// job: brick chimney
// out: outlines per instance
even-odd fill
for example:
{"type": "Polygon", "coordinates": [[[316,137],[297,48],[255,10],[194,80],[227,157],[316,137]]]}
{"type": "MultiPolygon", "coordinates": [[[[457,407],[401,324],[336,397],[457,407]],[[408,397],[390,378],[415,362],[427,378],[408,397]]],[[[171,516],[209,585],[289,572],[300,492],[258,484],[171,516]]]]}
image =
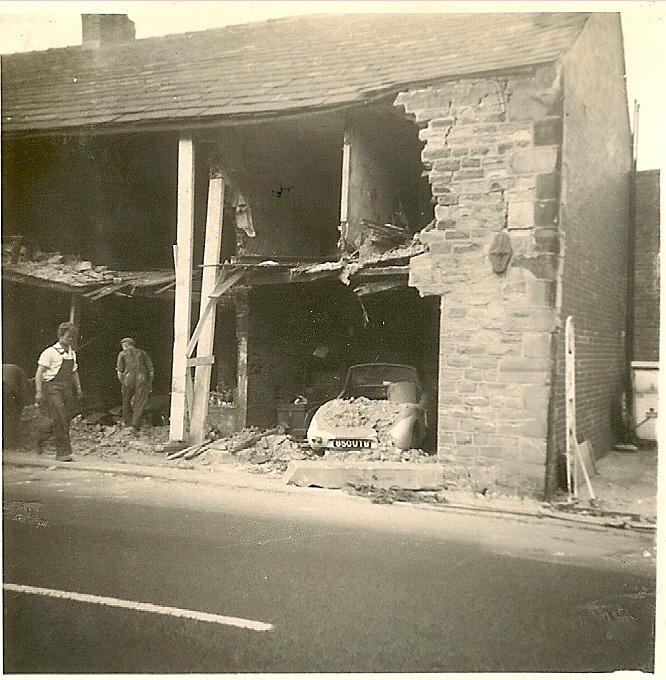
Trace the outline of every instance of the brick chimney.
{"type": "Polygon", "coordinates": [[[135,40],[135,24],[124,14],[82,14],[82,48],[92,50],[110,46],[123,44],[135,40]]]}

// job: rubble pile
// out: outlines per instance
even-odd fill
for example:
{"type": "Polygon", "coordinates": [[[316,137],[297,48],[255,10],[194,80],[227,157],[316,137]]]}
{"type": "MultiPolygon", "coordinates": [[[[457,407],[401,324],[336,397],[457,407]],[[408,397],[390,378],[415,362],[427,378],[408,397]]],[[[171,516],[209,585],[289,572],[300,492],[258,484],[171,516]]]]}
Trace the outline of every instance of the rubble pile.
{"type": "Polygon", "coordinates": [[[137,433],[123,427],[121,423],[109,425],[88,423],[78,415],[72,422],[71,434],[72,444],[77,456],[97,456],[101,458],[122,454],[124,458],[129,454],[155,456],[156,444],[168,440],[168,427],[158,427],[143,429],[137,433]]]}
{"type": "Polygon", "coordinates": [[[317,413],[317,421],[322,428],[357,427],[370,427],[377,433],[379,441],[378,448],[355,451],[327,451],[324,456],[324,460],[341,461],[351,461],[432,462],[434,457],[420,449],[401,450],[393,445],[390,432],[404,410],[404,404],[395,403],[384,400],[371,400],[364,396],[349,400],[335,399],[323,405],[317,413]]]}
{"type": "MultiPolygon", "coordinates": [[[[70,432],[72,446],[75,457],[95,456],[101,458],[120,456],[127,459],[133,455],[155,457],[157,444],[168,440],[168,427],[163,426],[143,429],[138,433],[125,429],[122,424],[103,419],[93,418],[91,423],[79,415],[73,419],[70,432]]],[[[24,448],[33,449],[36,443],[36,433],[44,417],[40,413],[38,407],[32,405],[24,408],[22,418],[24,448]]]]}
{"type": "Polygon", "coordinates": [[[372,400],[365,397],[359,397],[354,399],[335,399],[324,404],[317,412],[317,422],[322,428],[357,427],[369,427],[375,430],[381,443],[390,442],[391,437],[390,433],[405,405],[382,400],[372,400]]]}
{"type": "Polygon", "coordinates": [[[86,286],[103,283],[113,284],[121,282],[118,273],[103,265],[94,266],[90,261],[84,261],[70,255],[64,255],[58,252],[46,252],[39,250],[29,251],[26,246],[21,246],[17,249],[14,244],[2,244],[2,265],[17,273],[74,286],[86,286]]]}
{"type": "Polygon", "coordinates": [[[283,472],[291,460],[301,460],[307,457],[306,451],[290,436],[278,431],[279,428],[262,432],[255,428],[248,428],[229,437],[219,439],[211,443],[195,460],[202,465],[211,465],[223,463],[235,462],[249,465],[256,471],[265,473],[274,471],[283,472]]]}

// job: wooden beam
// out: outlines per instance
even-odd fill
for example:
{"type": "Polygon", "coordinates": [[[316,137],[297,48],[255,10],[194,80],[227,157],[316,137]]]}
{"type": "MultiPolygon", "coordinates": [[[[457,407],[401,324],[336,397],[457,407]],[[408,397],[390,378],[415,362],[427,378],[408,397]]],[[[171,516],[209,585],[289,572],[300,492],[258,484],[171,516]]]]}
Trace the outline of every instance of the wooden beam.
{"type": "MultiPolygon", "coordinates": [[[[219,263],[222,243],[224,195],[225,183],[220,173],[212,173],[209,181],[207,213],[200,308],[200,316],[205,314],[209,301],[218,301],[210,296],[217,287],[216,282],[217,271],[211,266],[219,263]]],[[[213,361],[207,362],[213,351],[216,317],[216,304],[213,304],[202,324],[197,349],[197,360],[203,363],[196,364],[192,413],[190,431],[191,441],[194,445],[203,443],[206,436],[206,421],[208,410],[212,365],[213,361]]]]}
{"type": "Polygon", "coordinates": [[[211,366],[214,364],[214,356],[212,355],[207,357],[196,357],[188,358],[186,363],[188,367],[192,367],[211,366]]]}
{"type": "Polygon", "coordinates": [[[185,439],[186,427],[186,393],[188,370],[186,364],[186,350],[190,333],[192,284],[194,217],[195,146],[192,136],[184,135],[179,139],[178,150],[177,240],[176,284],[174,310],[174,336],[172,370],[170,422],[170,441],[181,441],[185,439]]]}
{"type": "Polygon", "coordinates": [[[349,133],[345,131],[343,146],[342,169],[340,205],[340,246],[343,251],[346,241],[348,221],[351,163],[351,137],[349,133]]]}
{"type": "Polygon", "coordinates": [[[236,398],[237,412],[236,429],[241,430],[248,426],[247,425],[248,387],[248,372],[247,368],[248,358],[248,337],[249,305],[247,293],[243,292],[237,296],[236,303],[236,322],[237,344],[238,349],[237,354],[237,393],[236,398]]]}
{"type": "Polygon", "coordinates": [[[82,298],[81,294],[74,293],[71,297],[70,305],[69,322],[73,324],[76,328],[76,333],[73,345],[75,350],[78,350],[80,336],[81,324],[81,314],[82,298]]]}
{"type": "Polygon", "coordinates": [[[219,297],[233,287],[245,274],[245,270],[233,273],[225,279],[219,280],[211,294],[207,298],[201,295],[201,302],[203,307],[203,301],[207,299],[206,305],[201,313],[199,320],[186,349],[186,356],[191,357],[197,345],[206,321],[209,315],[217,304],[219,297]]]}

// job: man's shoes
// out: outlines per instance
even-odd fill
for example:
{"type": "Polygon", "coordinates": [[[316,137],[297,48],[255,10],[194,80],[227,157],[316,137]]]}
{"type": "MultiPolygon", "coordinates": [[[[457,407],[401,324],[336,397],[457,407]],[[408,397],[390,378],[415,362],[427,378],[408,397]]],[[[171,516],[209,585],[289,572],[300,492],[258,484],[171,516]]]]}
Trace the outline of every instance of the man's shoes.
{"type": "Polygon", "coordinates": [[[61,462],[72,462],[74,458],[70,455],[57,455],[55,459],[56,461],[61,462]]]}

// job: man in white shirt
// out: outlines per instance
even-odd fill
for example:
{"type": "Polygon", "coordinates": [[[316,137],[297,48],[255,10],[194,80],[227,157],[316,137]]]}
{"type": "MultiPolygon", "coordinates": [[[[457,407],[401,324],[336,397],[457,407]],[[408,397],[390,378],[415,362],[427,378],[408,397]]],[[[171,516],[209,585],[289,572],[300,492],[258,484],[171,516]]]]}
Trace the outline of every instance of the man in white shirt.
{"type": "Polygon", "coordinates": [[[44,350],[39,357],[37,371],[35,377],[35,401],[40,407],[42,414],[46,416],[50,422],[48,426],[39,428],[37,440],[37,452],[41,455],[46,440],[53,434],[56,446],[56,460],[66,462],[71,461],[70,423],[73,415],[74,403],[74,390],[80,399],[82,392],[75,352],[72,348],[75,332],[73,324],[65,322],[58,326],[58,342],[44,350]]]}

